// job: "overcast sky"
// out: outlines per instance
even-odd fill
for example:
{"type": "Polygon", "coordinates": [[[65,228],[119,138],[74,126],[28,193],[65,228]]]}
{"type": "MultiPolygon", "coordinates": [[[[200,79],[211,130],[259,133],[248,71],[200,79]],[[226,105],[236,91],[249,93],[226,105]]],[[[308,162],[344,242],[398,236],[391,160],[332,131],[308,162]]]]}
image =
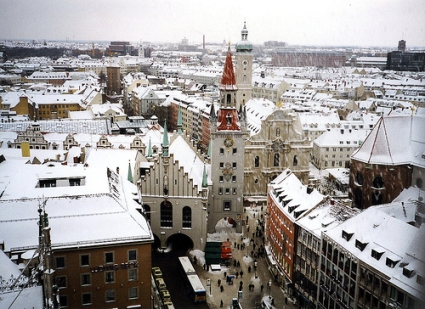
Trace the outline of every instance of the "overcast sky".
{"type": "Polygon", "coordinates": [[[235,43],[240,40],[240,32],[245,20],[249,31],[248,39],[255,44],[270,40],[284,41],[290,45],[379,46],[396,47],[400,39],[406,40],[408,48],[415,46],[425,47],[425,0],[417,0],[261,0],[257,1],[243,0],[62,0],[0,0],[0,39],[70,40],[107,41],[114,40],[162,42],[178,43],[185,37],[192,43],[201,43],[204,34],[207,42],[219,42],[228,41],[235,43]]]}

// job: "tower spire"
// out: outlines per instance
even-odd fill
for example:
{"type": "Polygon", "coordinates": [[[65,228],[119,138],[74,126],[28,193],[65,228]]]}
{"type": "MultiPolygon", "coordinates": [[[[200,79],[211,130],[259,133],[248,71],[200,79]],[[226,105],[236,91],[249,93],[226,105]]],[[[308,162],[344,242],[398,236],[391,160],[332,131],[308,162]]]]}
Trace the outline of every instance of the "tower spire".
{"type": "Polygon", "coordinates": [[[169,155],[168,148],[169,150],[169,145],[168,136],[166,120],[164,122],[164,131],[163,138],[162,149],[163,157],[168,157],[169,155]]]}

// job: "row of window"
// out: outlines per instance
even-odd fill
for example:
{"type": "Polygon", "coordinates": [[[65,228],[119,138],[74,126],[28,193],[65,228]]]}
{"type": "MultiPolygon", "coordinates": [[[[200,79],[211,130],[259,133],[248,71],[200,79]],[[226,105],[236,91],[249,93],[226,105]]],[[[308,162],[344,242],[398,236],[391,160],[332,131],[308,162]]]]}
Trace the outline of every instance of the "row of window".
{"type": "Polygon", "coordinates": [[[219,195],[223,195],[223,193],[227,195],[229,195],[231,191],[233,195],[236,195],[237,193],[237,187],[229,188],[220,188],[222,187],[218,188],[218,193],[219,195]]]}
{"type": "MultiPolygon", "coordinates": [[[[224,148],[220,148],[219,150],[219,154],[222,155],[224,155],[225,151],[225,150],[224,148]]],[[[237,148],[232,148],[232,154],[235,155],[237,154],[237,148]]]]}
{"type": "MultiPolygon", "coordinates": [[[[82,293],[81,296],[81,301],[82,305],[91,305],[93,301],[93,297],[92,293],[87,292],[89,293],[82,293]]],[[[139,292],[138,287],[130,287],[128,290],[128,299],[131,300],[138,299],[139,297],[139,292]]],[[[107,290],[105,293],[105,302],[115,302],[117,297],[116,295],[116,291],[112,289],[111,290],[107,290]]],[[[59,295],[59,305],[61,308],[66,307],[68,307],[68,299],[67,295],[59,295]]]]}
{"type": "MultiPolygon", "coordinates": [[[[92,285],[92,278],[91,273],[84,273],[80,275],[80,285],[83,286],[88,286],[92,285]]],[[[56,283],[56,285],[60,288],[66,288],[68,287],[67,276],[57,276],[55,277],[56,283]]],[[[105,284],[114,283],[115,283],[115,271],[105,271],[104,274],[104,280],[105,284]]],[[[136,268],[132,268],[127,270],[128,281],[137,281],[138,279],[138,269],[136,268]]]]}
{"type": "MultiPolygon", "coordinates": [[[[91,255],[89,254],[81,254],[80,257],[80,266],[83,267],[87,267],[91,265],[90,261],[91,255]]],[[[112,264],[116,261],[115,260],[114,252],[105,252],[104,255],[104,263],[107,264],[112,264]]],[[[56,268],[66,268],[66,261],[64,256],[60,256],[56,257],[56,268]]],[[[137,261],[137,250],[135,249],[131,249],[127,251],[128,262],[129,261],[137,261]]]]}

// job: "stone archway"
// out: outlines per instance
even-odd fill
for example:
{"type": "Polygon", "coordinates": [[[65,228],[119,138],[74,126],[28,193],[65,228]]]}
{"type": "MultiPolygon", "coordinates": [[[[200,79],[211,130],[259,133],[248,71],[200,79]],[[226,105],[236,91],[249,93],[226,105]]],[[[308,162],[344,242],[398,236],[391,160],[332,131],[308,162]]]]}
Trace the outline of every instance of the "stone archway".
{"type": "Polygon", "coordinates": [[[192,250],[194,247],[194,243],[192,239],[188,236],[185,234],[181,233],[178,233],[171,235],[167,238],[166,243],[167,248],[171,250],[175,250],[182,251],[186,252],[192,250]]]}

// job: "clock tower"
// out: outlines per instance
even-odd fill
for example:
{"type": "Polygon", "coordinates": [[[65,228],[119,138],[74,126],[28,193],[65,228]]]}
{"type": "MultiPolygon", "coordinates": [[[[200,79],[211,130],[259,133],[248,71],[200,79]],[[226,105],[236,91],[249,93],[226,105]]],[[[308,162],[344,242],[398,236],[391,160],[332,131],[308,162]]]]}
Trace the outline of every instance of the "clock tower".
{"type": "Polygon", "coordinates": [[[213,182],[213,189],[211,193],[211,202],[208,208],[208,233],[215,232],[217,223],[226,223],[227,226],[232,225],[236,228],[236,232],[241,232],[242,227],[244,175],[244,155],[245,139],[247,134],[246,125],[245,109],[237,101],[237,95],[238,89],[233,68],[232,57],[229,46],[221,82],[219,86],[220,93],[219,102],[219,107],[216,113],[213,103],[211,106],[210,116],[211,132],[211,149],[210,153],[211,163],[211,178],[213,182]],[[239,110],[236,106],[240,106],[239,110]]]}
{"type": "Polygon", "coordinates": [[[244,105],[251,99],[252,95],[252,71],[253,53],[252,55],[253,46],[248,40],[248,32],[245,21],[243,28],[241,32],[241,41],[235,44],[236,51],[235,55],[236,71],[236,84],[238,88],[237,96],[237,100],[238,104],[244,105]]]}

